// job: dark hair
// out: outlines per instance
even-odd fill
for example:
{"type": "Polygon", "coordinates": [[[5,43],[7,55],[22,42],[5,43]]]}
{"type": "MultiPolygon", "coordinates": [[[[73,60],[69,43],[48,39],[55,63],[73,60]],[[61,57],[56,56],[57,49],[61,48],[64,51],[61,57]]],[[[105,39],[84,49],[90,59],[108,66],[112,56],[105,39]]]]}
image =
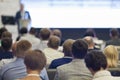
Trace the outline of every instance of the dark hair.
{"type": "Polygon", "coordinates": [[[45,67],[46,63],[46,58],[43,52],[39,50],[30,50],[32,51],[27,51],[24,59],[24,62],[28,69],[35,70],[41,70],[45,67]]]}
{"type": "Polygon", "coordinates": [[[75,41],[72,46],[72,53],[74,57],[74,58],[83,59],[87,53],[88,47],[87,43],[83,40],[81,39],[79,39],[75,41]]]}
{"type": "Polygon", "coordinates": [[[10,50],[12,46],[12,39],[7,37],[6,38],[2,38],[1,43],[2,48],[6,51],[10,50]]]}
{"type": "Polygon", "coordinates": [[[119,31],[115,28],[111,29],[110,28],[110,32],[113,37],[119,36],[119,31]]]}
{"type": "Polygon", "coordinates": [[[3,31],[1,38],[6,38],[4,37],[12,38],[12,34],[10,32],[6,31],[4,33],[3,31]]]}
{"type": "Polygon", "coordinates": [[[28,32],[34,35],[36,35],[36,31],[35,28],[31,27],[30,31],[28,32]]]}
{"type": "Polygon", "coordinates": [[[0,29],[0,39],[2,37],[2,33],[8,30],[4,27],[3,27],[1,28],[0,29]]]}
{"type": "Polygon", "coordinates": [[[26,27],[24,27],[20,29],[20,34],[26,34],[28,32],[26,27]]]}
{"type": "Polygon", "coordinates": [[[87,29],[84,35],[84,37],[87,36],[96,37],[96,34],[94,30],[92,29],[87,29]]]}
{"type": "Polygon", "coordinates": [[[85,61],[87,68],[90,68],[94,71],[99,71],[101,68],[106,69],[107,67],[107,61],[105,56],[102,51],[98,50],[94,50],[90,51],[87,55],[86,54],[85,61]]]}
{"type": "Polygon", "coordinates": [[[43,27],[40,31],[40,36],[42,40],[48,40],[51,34],[51,33],[50,29],[44,28],[43,27]]]}
{"type": "Polygon", "coordinates": [[[60,44],[60,38],[56,36],[50,36],[48,43],[48,46],[52,48],[58,48],[58,47],[60,44]]]}

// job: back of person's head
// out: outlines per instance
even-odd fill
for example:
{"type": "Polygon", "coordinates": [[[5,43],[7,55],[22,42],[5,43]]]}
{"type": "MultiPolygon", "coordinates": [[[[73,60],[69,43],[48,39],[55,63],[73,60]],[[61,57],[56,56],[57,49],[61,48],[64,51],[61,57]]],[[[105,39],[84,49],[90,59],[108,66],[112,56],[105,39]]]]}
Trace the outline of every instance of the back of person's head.
{"type": "Polygon", "coordinates": [[[62,36],[62,32],[58,29],[54,29],[52,32],[52,34],[59,37],[60,39],[62,36]]]}
{"type": "Polygon", "coordinates": [[[87,36],[96,37],[96,34],[94,30],[92,29],[87,29],[84,35],[84,37],[87,36]]]}
{"type": "Polygon", "coordinates": [[[93,38],[91,36],[87,36],[83,38],[87,43],[88,45],[88,47],[93,47],[94,49],[94,45],[93,38]]]}
{"type": "Polygon", "coordinates": [[[72,44],[76,41],[72,39],[68,39],[64,41],[66,42],[63,43],[63,51],[65,56],[72,56],[72,44]]]}
{"type": "Polygon", "coordinates": [[[6,38],[2,38],[1,43],[1,45],[4,51],[9,51],[11,49],[12,45],[12,39],[7,37],[6,38]]]}
{"type": "Polygon", "coordinates": [[[82,39],[79,39],[75,41],[72,46],[72,54],[74,58],[83,59],[84,59],[85,55],[87,54],[88,46],[86,42],[82,39]]]}
{"type": "Polygon", "coordinates": [[[36,31],[35,28],[32,27],[29,32],[31,34],[36,35],[36,31]]]}
{"type": "Polygon", "coordinates": [[[16,52],[14,53],[16,57],[24,57],[26,51],[30,50],[32,46],[32,45],[29,41],[25,40],[19,40],[21,41],[17,42],[16,47],[16,52]]]}
{"type": "Polygon", "coordinates": [[[40,31],[40,38],[43,40],[48,40],[51,34],[51,30],[47,28],[42,28],[40,31]]]}
{"type": "Polygon", "coordinates": [[[31,70],[40,70],[40,71],[45,67],[46,63],[46,58],[43,52],[39,50],[30,50],[25,53],[26,54],[24,60],[24,62],[27,68],[31,70]]]}
{"type": "Polygon", "coordinates": [[[111,29],[110,30],[110,37],[119,37],[119,33],[118,29],[114,28],[113,28],[111,29]]]}
{"type": "Polygon", "coordinates": [[[113,67],[117,67],[118,61],[118,52],[116,48],[114,48],[116,47],[112,45],[108,45],[104,50],[104,53],[107,59],[108,66],[109,68],[113,67]]]}
{"type": "Polygon", "coordinates": [[[56,36],[50,36],[49,40],[48,41],[48,47],[55,49],[59,49],[58,48],[60,44],[60,38],[56,36]]]}
{"type": "Polygon", "coordinates": [[[0,39],[1,39],[3,32],[7,31],[8,30],[4,27],[0,28],[0,39]]]}
{"type": "Polygon", "coordinates": [[[20,34],[22,35],[27,33],[28,32],[26,27],[22,27],[20,30],[20,34]]]}
{"type": "Polygon", "coordinates": [[[97,50],[93,50],[91,51],[86,55],[85,60],[86,65],[88,69],[93,73],[98,71],[102,69],[105,70],[107,67],[107,61],[105,56],[102,51],[97,50]],[[91,69],[92,69],[92,70],[91,71],[91,69]],[[92,71],[93,71],[94,72],[92,72],[92,71]]]}
{"type": "Polygon", "coordinates": [[[1,39],[2,38],[6,38],[4,37],[12,38],[12,34],[10,32],[7,31],[3,32],[1,39]]]}

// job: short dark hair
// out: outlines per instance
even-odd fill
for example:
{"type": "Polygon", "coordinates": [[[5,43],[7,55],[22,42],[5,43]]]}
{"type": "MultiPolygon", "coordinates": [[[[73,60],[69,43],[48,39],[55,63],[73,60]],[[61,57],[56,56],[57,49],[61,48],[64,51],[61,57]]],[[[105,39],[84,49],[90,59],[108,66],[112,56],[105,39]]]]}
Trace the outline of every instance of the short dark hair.
{"type": "Polygon", "coordinates": [[[48,46],[52,48],[58,48],[60,44],[60,38],[56,36],[50,36],[48,43],[48,46]]]}
{"type": "Polygon", "coordinates": [[[2,33],[2,37],[1,38],[7,37],[12,38],[12,33],[11,33],[7,31],[6,31],[2,33]]]}
{"type": "Polygon", "coordinates": [[[29,50],[31,51],[27,51],[24,59],[24,62],[28,69],[35,70],[41,70],[45,67],[46,63],[46,58],[44,54],[41,50],[29,50]]]}
{"type": "Polygon", "coordinates": [[[40,38],[43,40],[48,40],[51,34],[51,30],[47,28],[42,28],[40,31],[40,38]]]}
{"type": "Polygon", "coordinates": [[[114,28],[112,28],[111,30],[110,28],[110,33],[112,36],[113,37],[119,36],[119,32],[118,29],[114,28]]]}
{"type": "Polygon", "coordinates": [[[87,68],[90,68],[94,71],[99,71],[101,68],[106,69],[107,67],[107,61],[105,56],[102,51],[98,50],[94,50],[90,51],[87,55],[86,54],[85,61],[87,68]]]}
{"type": "Polygon", "coordinates": [[[20,34],[26,34],[28,31],[26,27],[24,27],[20,29],[20,34]]]}
{"type": "Polygon", "coordinates": [[[79,39],[75,41],[72,46],[72,53],[74,57],[74,58],[83,59],[87,53],[88,47],[87,43],[82,39],[79,39]]]}
{"type": "Polygon", "coordinates": [[[2,33],[8,30],[4,27],[3,27],[1,28],[0,29],[0,39],[2,37],[2,33]]]}
{"type": "Polygon", "coordinates": [[[84,35],[84,37],[87,36],[96,37],[96,34],[94,30],[92,29],[87,29],[84,35]]]}
{"type": "Polygon", "coordinates": [[[12,39],[7,37],[6,38],[2,38],[1,43],[2,48],[6,51],[10,50],[12,46],[12,39]]]}

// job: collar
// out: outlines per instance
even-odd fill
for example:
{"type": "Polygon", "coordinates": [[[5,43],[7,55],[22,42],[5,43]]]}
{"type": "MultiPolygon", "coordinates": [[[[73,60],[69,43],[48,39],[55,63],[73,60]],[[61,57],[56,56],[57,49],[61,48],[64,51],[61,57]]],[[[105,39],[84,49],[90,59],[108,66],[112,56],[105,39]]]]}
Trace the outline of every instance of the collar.
{"type": "Polygon", "coordinates": [[[105,76],[111,76],[110,72],[106,70],[104,70],[96,72],[94,76],[93,75],[93,79],[105,76]]]}

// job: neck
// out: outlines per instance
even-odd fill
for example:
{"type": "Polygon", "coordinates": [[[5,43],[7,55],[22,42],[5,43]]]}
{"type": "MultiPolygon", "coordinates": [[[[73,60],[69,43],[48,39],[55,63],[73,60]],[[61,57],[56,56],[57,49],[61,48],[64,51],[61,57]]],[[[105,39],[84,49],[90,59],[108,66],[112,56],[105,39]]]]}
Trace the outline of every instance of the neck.
{"type": "Polygon", "coordinates": [[[28,70],[27,73],[30,74],[39,74],[41,72],[37,70],[28,70]]]}

